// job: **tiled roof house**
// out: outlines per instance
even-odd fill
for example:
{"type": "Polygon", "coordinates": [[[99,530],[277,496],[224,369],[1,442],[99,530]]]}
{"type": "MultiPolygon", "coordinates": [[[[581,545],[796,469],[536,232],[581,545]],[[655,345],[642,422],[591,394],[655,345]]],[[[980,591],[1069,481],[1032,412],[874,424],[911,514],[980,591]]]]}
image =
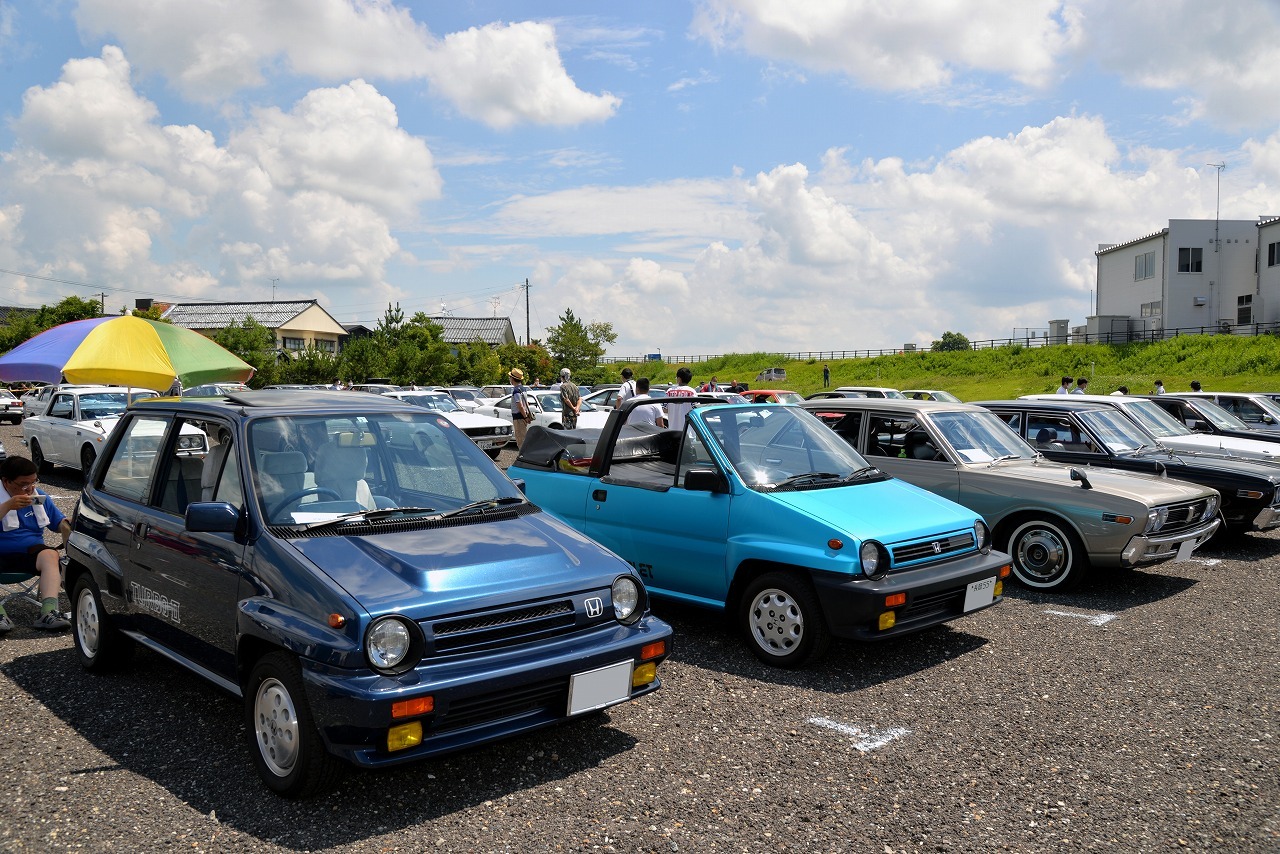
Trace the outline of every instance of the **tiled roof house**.
{"type": "Polygon", "coordinates": [[[276,347],[282,351],[299,351],[311,346],[326,352],[336,352],[347,333],[343,326],[314,300],[294,301],[172,304],[163,312],[162,317],[177,325],[210,335],[233,324],[242,323],[250,316],[259,324],[273,331],[276,336],[276,347]]]}

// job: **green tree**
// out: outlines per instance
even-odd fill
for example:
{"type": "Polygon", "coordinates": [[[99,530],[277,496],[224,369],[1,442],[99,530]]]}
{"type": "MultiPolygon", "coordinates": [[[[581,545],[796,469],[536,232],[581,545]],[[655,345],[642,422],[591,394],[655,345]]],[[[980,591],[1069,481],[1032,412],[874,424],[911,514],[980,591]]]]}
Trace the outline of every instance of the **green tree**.
{"type": "Polygon", "coordinates": [[[399,343],[401,332],[405,325],[404,314],[398,303],[394,307],[389,303],[383,316],[377,323],[373,332],[373,337],[388,348],[393,348],[399,343]]]}
{"type": "Polygon", "coordinates": [[[508,343],[500,346],[495,352],[500,364],[501,381],[505,381],[505,376],[512,368],[519,367],[524,373],[526,383],[531,384],[536,377],[545,381],[558,371],[553,368],[553,363],[547,350],[539,344],[522,345],[514,343],[508,343]]]}
{"type": "Polygon", "coordinates": [[[42,306],[36,313],[36,323],[41,331],[67,322],[98,317],[102,316],[101,306],[99,302],[91,300],[87,300],[74,296],[69,296],[53,306],[42,306]]]}
{"type": "Polygon", "coordinates": [[[162,309],[157,305],[153,304],[149,309],[135,309],[128,313],[133,316],[163,322],[171,322],[167,320],[163,320],[161,316],[163,313],[162,309]]]}
{"type": "Polygon", "coordinates": [[[296,356],[280,362],[281,381],[302,384],[328,384],[339,375],[339,358],[333,353],[320,350],[313,346],[309,346],[297,352],[296,356]]]}
{"type": "Polygon", "coordinates": [[[932,341],[931,350],[934,352],[954,352],[972,350],[969,339],[961,333],[948,331],[943,333],[941,339],[932,341]]]}
{"type": "Polygon", "coordinates": [[[554,362],[562,367],[568,367],[577,374],[595,367],[605,352],[605,345],[615,343],[617,339],[611,324],[604,322],[585,324],[576,317],[572,309],[567,308],[559,319],[561,323],[548,329],[547,347],[554,362]]]}
{"type": "Polygon", "coordinates": [[[502,381],[502,367],[498,355],[487,343],[478,339],[458,345],[454,361],[454,374],[451,382],[457,384],[470,384],[478,386],[502,381]]]}
{"type": "Polygon", "coordinates": [[[255,387],[276,382],[282,371],[277,359],[274,333],[254,320],[252,316],[247,316],[242,323],[234,322],[214,334],[213,340],[255,368],[253,380],[255,387]]]}

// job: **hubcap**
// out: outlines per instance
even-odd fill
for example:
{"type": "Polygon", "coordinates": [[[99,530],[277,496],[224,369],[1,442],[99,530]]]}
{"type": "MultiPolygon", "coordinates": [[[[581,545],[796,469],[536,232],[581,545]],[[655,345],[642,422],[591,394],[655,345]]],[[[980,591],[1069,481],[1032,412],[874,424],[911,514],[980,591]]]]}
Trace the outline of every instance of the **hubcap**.
{"type": "Polygon", "coordinates": [[[1016,551],[1016,556],[1021,567],[1028,576],[1035,580],[1048,581],[1059,575],[1065,569],[1068,558],[1068,549],[1063,541],[1054,531],[1043,529],[1035,529],[1020,537],[1016,551]]]}
{"type": "Polygon", "coordinates": [[[792,652],[802,640],[804,631],[803,613],[789,594],[779,589],[767,589],[759,592],[749,616],[749,628],[757,644],[769,654],[781,656],[792,652]]]}
{"type": "Polygon", "coordinates": [[[82,650],[90,658],[96,657],[99,651],[100,637],[100,630],[99,617],[92,592],[87,589],[83,589],[76,604],[76,634],[82,650]]]}
{"type": "Polygon", "coordinates": [[[289,692],[278,679],[265,679],[259,688],[255,700],[254,715],[257,740],[261,756],[272,773],[281,777],[287,776],[292,770],[296,762],[299,745],[299,728],[296,711],[289,692]]]}

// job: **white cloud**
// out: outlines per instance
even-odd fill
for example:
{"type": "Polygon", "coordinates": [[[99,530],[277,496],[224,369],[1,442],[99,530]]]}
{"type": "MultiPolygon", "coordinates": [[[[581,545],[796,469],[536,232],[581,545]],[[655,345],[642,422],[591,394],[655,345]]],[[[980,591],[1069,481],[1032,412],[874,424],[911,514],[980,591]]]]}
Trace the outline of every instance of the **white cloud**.
{"type": "Polygon", "coordinates": [[[981,70],[1005,74],[1026,84],[1040,86],[1050,81],[1057,57],[1079,36],[1070,16],[1063,15],[1061,0],[971,0],[962,4],[944,0],[918,0],[908,3],[883,3],[876,0],[812,0],[800,4],[786,0],[700,0],[691,26],[695,35],[718,47],[741,47],[751,53],[821,71],[842,73],[869,87],[892,90],[924,89],[948,85],[957,71],[981,70]]]}
{"type": "Polygon", "coordinates": [[[1280,119],[1280,79],[1275,70],[1280,64],[1280,5],[1272,0],[1234,0],[1231,4],[1208,5],[1198,0],[1077,0],[1085,17],[1087,37],[1080,42],[1081,52],[1137,86],[1186,94],[1186,119],[1213,121],[1237,128],[1274,126],[1280,119]]]}
{"type": "Polygon", "coordinates": [[[242,89],[261,87],[277,62],[293,73],[328,84],[358,78],[393,81],[428,79],[436,92],[462,114],[500,129],[523,123],[568,126],[606,120],[614,114],[621,100],[607,93],[593,94],[580,90],[566,71],[557,48],[555,29],[549,24],[529,22],[495,23],[435,38],[409,11],[387,0],[278,0],[269,4],[244,0],[184,0],[180,3],[155,3],[150,0],[80,0],[76,15],[81,29],[89,35],[115,37],[143,73],[156,72],[185,97],[214,102],[228,99],[242,89]]]}
{"type": "Polygon", "coordinates": [[[311,91],[289,110],[268,107],[253,113],[220,148],[210,132],[193,126],[161,125],[155,105],[138,95],[130,84],[130,68],[119,49],[108,45],[101,57],[68,61],[58,82],[26,92],[23,113],[13,121],[16,145],[3,159],[0,201],[23,249],[12,262],[17,269],[46,268],[75,277],[100,278],[161,293],[209,297],[211,281],[218,281],[220,298],[254,295],[273,277],[310,295],[320,282],[344,282],[382,296],[390,290],[383,282],[386,265],[401,252],[391,226],[416,221],[421,203],[440,196],[441,180],[426,144],[399,128],[395,107],[371,85],[359,80],[337,87],[311,91]]]}

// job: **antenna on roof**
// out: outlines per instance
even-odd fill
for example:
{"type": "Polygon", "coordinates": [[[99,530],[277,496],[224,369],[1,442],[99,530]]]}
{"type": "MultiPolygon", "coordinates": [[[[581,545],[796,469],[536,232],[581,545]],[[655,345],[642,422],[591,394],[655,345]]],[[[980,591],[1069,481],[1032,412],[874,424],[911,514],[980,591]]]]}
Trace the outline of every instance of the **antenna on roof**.
{"type": "Polygon", "coordinates": [[[493,309],[493,315],[496,319],[501,303],[501,298],[496,296],[491,298],[490,302],[493,309]]]}
{"type": "Polygon", "coordinates": [[[276,302],[276,284],[278,281],[278,277],[274,277],[271,279],[272,283],[272,303],[276,302]]]}

